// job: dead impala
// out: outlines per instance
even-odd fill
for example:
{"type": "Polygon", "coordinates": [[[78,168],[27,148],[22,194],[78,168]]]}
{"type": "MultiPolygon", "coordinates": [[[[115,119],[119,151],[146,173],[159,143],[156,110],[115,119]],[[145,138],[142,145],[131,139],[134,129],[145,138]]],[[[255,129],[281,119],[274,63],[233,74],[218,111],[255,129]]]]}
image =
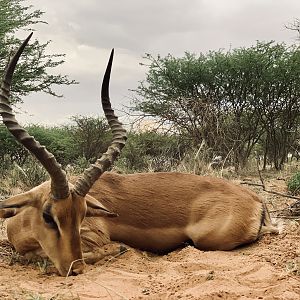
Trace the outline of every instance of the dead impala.
{"type": "Polygon", "coordinates": [[[7,66],[1,86],[0,111],[4,124],[17,140],[35,156],[49,173],[51,179],[27,192],[12,197],[0,203],[0,217],[9,219],[7,225],[8,238],[18,252],[22,254],[45,254],[50,258],[61,275],[65,275],[71,270],[73,275],[83,272],[85,262],[95,262],[111,252],[120,251],[120,245],[117,241],[141,249],[156,252],[167,252],[190,240],[198,249],[211,250],[230,250],[240,245],[252,242],[266,232],[274,233],[279,231],[272,225],[267,208],[263,201],[253,192],[222,179],[179,173],[150,173],[126,175],[120,175],[110,172],[105,172],[112,164],[125,144],[126,133],[111,107],[109,96],[109,82],[113,56],[113,51],[110,57],[103,81],[101,94],[103,110],[113,133],[113,139],[106,153],[92,165],[72,184],[68,182],[64,171],[53,155],[42,146],[19,125],[12,111],[9,101],[10,88],[15,67],[19,58],[31,36],[31,34],[22,44],[7,66]],[[117,247],[107,247],[111,242],[117,247]]]}

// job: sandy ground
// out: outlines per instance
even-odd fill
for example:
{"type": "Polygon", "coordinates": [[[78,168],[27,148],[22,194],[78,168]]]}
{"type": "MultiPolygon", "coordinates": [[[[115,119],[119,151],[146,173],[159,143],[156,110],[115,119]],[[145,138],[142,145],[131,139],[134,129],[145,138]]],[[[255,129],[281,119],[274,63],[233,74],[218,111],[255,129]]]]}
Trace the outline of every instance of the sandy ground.
{"type": "MultiPolygon", "coordinates": [[[[300,227],[297,222],[285,220],[285,226],[282,233],[277,236],[266,236],[256,243],[229,252],[219,251],[204,252],[188,246],[163,256],[158,256],[132,249],[120,256],[100,264],[87,267],[84,274],[73,277],[63,278],[56,275],[52,272],[45,274],[44,264],[31,263],[27,264],[13,253],[10,246],[3,242],[1,248],[3,253],[0,257],[0,299],[47,299],[52,300],[67,299],[171,299],[300,299],[300,238],[300,227]]],[[[278,196],[263,193],[262,196],[266,199],[270,210],[276,210],[291,201],[278,196]]],[[[271,184],[276,187],[278,191],[283,191],[282,185],[279,181],[271,184]]]]}

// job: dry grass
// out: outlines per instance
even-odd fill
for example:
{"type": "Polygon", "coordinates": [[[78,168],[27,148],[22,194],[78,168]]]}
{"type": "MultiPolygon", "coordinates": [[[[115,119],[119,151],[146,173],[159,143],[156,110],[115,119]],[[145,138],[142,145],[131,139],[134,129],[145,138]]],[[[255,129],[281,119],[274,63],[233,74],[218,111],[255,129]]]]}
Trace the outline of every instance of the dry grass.
{"type": "Polygon", "coordinates": [[[53,264],[52,263],[49,259],[42,258],[37,256],[30,259],[27,258],[21,255],[17,252],[15,250],[11,243],[6,239],[2,237],[0,240],[0,260],[5,263],[6,263],[11,266],[16,264],[30,266],[35,269],[38,269],[41,274],[48,274],[53,272],[54,268],[53,264]]]}
{"type": "Polygon", "coordinates": [[[9,264],[10,265],[12,265],[23,260],[22,256],[19,255],[14,249],[11,243],[6,239],[1,239],[0,242],[0,260],[5,262],[9,264]]]}
{"type": "Polygon", "coordinates": [[[48,175],[45,169],[34,159],[30,157],[22,167],[15,163],[8,165],[6,165],[4,170],[3,168],[4,166],[0,165],[0,179],[1,183],[0,190],[0,196],[7,196],[19,193],[24,190],[27,190],[43,182],[48,179],[48,175]]]}
{"type": "Polygon", "coordinates": [[[55,293],[54,295],[49,296],[45,296],[39,293],[25,293],[28,294],[23,296],[27,297],[23,299],[30,300],[80,300],[79,296],[75,296],[71,294],[72,295],[65,294],[67,293],[59,294],[55,293]]]}

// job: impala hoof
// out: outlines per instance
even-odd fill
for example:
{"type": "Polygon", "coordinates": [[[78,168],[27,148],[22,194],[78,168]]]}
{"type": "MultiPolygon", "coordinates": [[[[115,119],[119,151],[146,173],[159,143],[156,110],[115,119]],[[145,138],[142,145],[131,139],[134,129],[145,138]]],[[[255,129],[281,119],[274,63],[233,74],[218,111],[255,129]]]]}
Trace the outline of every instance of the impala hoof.
{"type": "Polygon", "coordinates": [[[129,249],[126,245],[122,244],[120,244],[120,254],[122,254],[128,251],[129,249]]]}

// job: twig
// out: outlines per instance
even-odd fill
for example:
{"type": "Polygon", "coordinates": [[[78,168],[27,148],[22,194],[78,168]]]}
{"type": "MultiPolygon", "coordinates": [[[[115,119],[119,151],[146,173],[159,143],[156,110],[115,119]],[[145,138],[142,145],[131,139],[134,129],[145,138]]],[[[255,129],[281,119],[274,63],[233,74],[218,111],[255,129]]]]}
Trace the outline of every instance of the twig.
{"type": "Polygon", "coordinates": [[[232,147],[227,154],[224,159],[222,165],[220,174],[222,178],[223,177],[223,173],[226,162],[230,154],[233,150],[233,147],[232,147]]]}
{"type": "Polygon", "coordinates": [[[257,168],[259,175],[261,183],[261,185],[255,184],[249,184],[251,185],[255,185],[262,186],[264,191],[268,193],[269,193],[281,196],[288,198],[294,199],[296,200],[300,200],[300,198],[298,197],[285,194],[273,191],[267,190],[263,179],[259,165],[259,161],[258,154],[256,158],[257,164],[257,168]]]}
{"type": "Polygon", "coordinates": [[[73,264],[78,261],[83,261],[82,257],[81,259],[77,259],[71,262],[70,267],[69,265],[69,269],[67,273],[66,278],[69,277],[70,273],[71,273],[73,264]]]}
{"type": "Polygon", "coordinates": [[[289,195],[282,193],[277,192],[268,190],[264,190],[265,192],[270,193],[281,196],[288,198],[294,199],[296,200],[300,200],[300,198],[295,196],[289,195]]]}
{"type": "Polygon", "coordinates": [[[125,249],[119,253],[115,255],[110,258],[105,262],[104,266],[107,266],[108,263],[122,255],[130,250],[131,249],[127,248],[125,249]]]}
{"type": "Polygon", "coordinates": [[[287,219],[300,220],[300,216],[290,216],[282,215],[278,215],[276,216],[272,216],[272,218],[278,218],[287,219]]]}
{"type": "Polygon", "coordinates": [[[284,197],[293,199],[298,200],[300,200],[300,197],[298,197],[282,193],[274,191],[268,190],[267,190],[263,184],[253,183],[244,181],[242,182],[241,183],[241,184],[245,184],[254,186],[258,186],[263,187],[263,191],[269,193],[277,195],[284,197]]]}
{"type": "Polygon", "coordinates": [[[259,164],[259,158],[257,154],[256,158],[257,166],[258,173],[260,178],[260,180],[262,184],[263,190],[266,190],[265,184],[262,176],[259,164]]]}
{"type": "Polygon", "coordinates": [[[198,159],[200,153],[202,149],[205,145],[205,140],[203,139],[199,148],[196,153],[196,154],[194,158],[194,167],[193,174],[196,174],[196,162],[198,159]]]}
{"type": "Polygon", "coordinates": [[[257,186],[264,187],[263,184],[256,183],[246,182],[248,181],[244,181],[239,184],[246,184],[252,186],[257,186]]]}

